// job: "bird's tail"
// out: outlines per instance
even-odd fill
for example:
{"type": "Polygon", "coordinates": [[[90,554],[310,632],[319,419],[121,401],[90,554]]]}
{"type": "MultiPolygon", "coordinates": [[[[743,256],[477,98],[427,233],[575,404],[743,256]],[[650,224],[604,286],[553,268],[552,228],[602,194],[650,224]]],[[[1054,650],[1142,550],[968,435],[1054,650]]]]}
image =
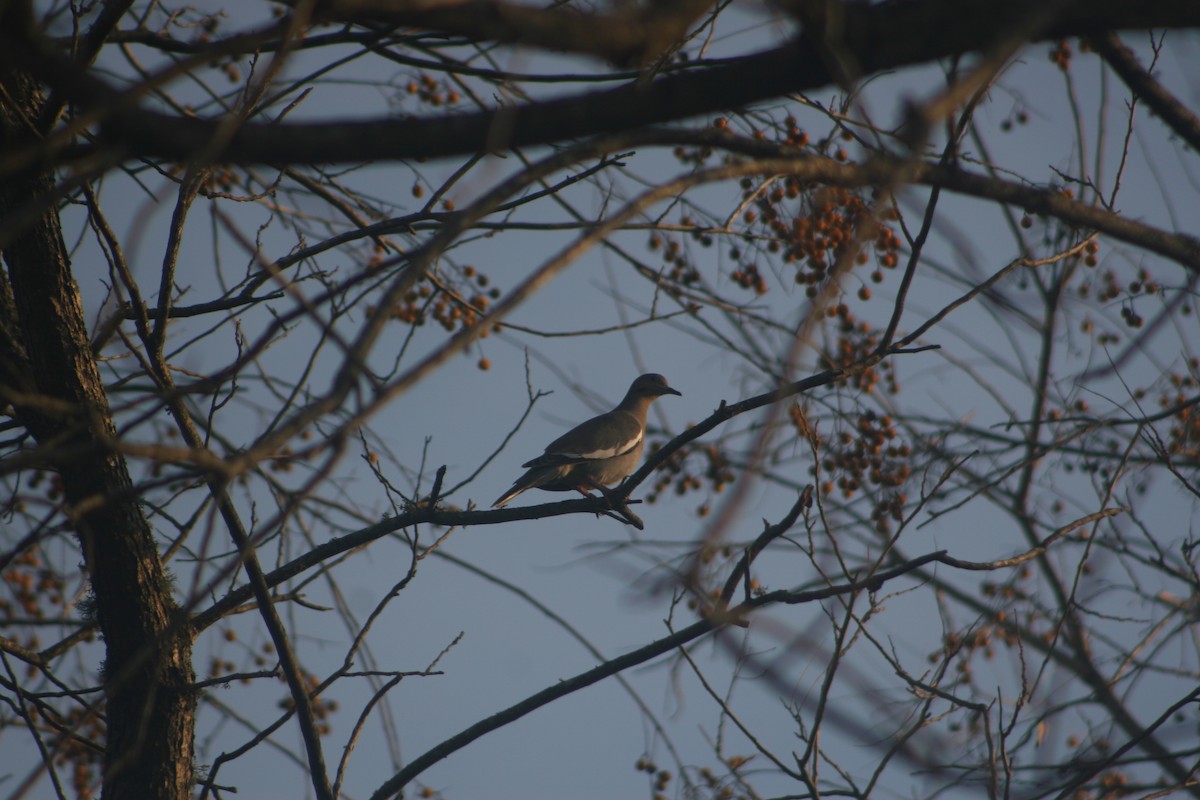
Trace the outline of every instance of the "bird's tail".
{"type": "Polygon", "coordinates": [[[518,482],[495,501],[492,505],[493,508],[502,508],[513,499],[524,491],[528,487],[520,486],[518,482]]]}
{"type": "Polygon", "coordinates": [[[514,482],[512,486],[493,503],[493,508],[501,508],[524,491],[538,486],[547,481],[546,470],[534,468],[529,470],[514,482]]]}

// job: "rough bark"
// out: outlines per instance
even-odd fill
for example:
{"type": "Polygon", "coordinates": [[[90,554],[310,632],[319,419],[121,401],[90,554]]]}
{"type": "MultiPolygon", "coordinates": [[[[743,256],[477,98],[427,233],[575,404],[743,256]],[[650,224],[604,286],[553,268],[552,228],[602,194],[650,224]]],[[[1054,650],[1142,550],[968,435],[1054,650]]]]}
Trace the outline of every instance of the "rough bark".
{"type": "MultiPolygon", "coordinates": [[[[103,798],[187,798],[191,791],[195,702],[190,638],[185,625],[178,625],[178,612],[150,525],[140,509],[125,460],[107,446],[116,432],[104,388],[88,339],[79,292],[74,280],[55,205],[43,204],[41,213],[29,214],[53,189],[53,175],[29,172],[10,176],[0,184],[0,227],[8,280],[0,294],[0,327],[6,352],[0,360],[0,391],[61,479],[67,513],[73,524],[94,595],[97,619],[106,647],[104,675],[107,734],[103,798]]],[[[10,146],[36,135],[41,101],[31,81],[17,72],[0,73],[0,142],[10,146]]]]}

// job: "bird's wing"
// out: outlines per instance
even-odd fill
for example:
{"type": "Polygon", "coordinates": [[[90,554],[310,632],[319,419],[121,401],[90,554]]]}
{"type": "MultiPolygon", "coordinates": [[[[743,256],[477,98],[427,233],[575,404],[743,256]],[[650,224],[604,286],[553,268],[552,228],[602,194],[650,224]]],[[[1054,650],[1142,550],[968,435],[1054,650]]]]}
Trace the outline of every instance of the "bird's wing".
{"type": "Polygon", "coordinates": [[[522,466],[527,467],[562,465],[613,458],[634,449],[643,439],[643,428],[637,418],[625,411],[612,411],[589,420],[564,434],[547,446],[545,453],[522,466]]]}

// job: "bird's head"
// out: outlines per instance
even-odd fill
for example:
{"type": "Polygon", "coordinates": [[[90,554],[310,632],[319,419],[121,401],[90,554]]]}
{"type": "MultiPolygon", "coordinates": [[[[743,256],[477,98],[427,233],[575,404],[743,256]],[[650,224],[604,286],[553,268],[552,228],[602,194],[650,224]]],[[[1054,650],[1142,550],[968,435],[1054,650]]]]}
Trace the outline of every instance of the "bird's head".
{"type": "Polygon", "coordinates": [[[681,392],[669,386],[665,378],[661,374],[649,373],[638,377],[631,386],[629,392],[630,396],[648,397],[652,398],[668,394],[682,396],[681,392]]]}

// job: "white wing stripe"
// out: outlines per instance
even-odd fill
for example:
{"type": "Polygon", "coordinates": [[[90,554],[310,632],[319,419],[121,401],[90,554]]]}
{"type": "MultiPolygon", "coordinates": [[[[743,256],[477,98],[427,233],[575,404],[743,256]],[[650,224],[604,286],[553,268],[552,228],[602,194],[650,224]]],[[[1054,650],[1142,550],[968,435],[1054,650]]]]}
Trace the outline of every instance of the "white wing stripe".
{"type": "Polygon", "coordinates": [[[601,460],[616,457],[629,452],[635,448],[642,440],[643,435],[640,429],[637,434],[633,439],[628,441],[617,447],[586,452],[572,452],[560,451],[558,454],[589,460],[601,460]]]}

